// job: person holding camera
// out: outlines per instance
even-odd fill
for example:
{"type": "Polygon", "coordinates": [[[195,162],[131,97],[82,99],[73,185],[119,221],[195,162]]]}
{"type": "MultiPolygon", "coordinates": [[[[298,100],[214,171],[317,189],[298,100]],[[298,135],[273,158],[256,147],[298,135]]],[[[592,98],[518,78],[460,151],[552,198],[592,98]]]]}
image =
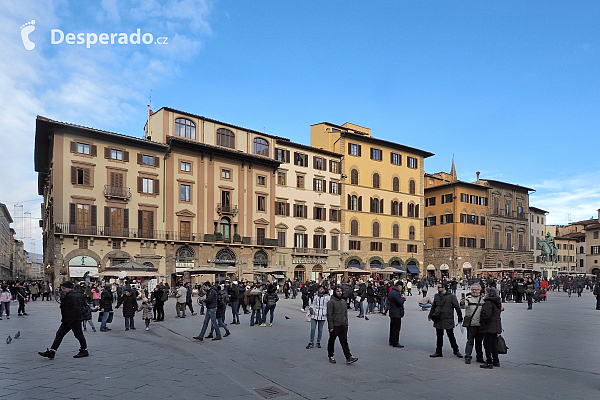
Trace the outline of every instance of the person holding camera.
{"type": "Polygon", "coordinates": [[[473,283],[471,286],[471,292],[465,296],[463,295],[460,301],[460,307],[465,309],[465,315],[463,319],[463,326],[467,328],[467,340],[464,357],[466,365],[471,363],[473,346],[475,345],[476,355],[476,361],[482,363],[484,362],[483,357],[483,350],[482,346],[483,340],[483,334],[479,333],[480,327],[480,316],[483,303],[483,297],[481,293],[481,286],[477,283],[473,283]]]}
{"type": "Polygon", "coordinates": [[[430,357],[444,357],[442,352],[444,331],[445,330],[453,350],[453,354],[460,358],[463,357],[459,350],[459,347],[456,341],[453,330],[455,326],[454,319],[454,310],[457,313],[459,325],[463,321],[462,314],[458,301],[455,296],[448,291],[448,283],[439,282],[437,286],[438,292],[435,297],[427,319],[434,322],[433,326],[436,330],[437,342],[435,353],[430,355],[430,357]]]}

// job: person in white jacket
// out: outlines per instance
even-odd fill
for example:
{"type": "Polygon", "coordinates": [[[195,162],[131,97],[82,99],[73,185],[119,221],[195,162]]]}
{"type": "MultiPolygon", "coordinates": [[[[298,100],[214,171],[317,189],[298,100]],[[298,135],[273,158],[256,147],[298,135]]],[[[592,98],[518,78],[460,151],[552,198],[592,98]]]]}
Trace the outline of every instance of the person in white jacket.
{"type": "Polygon", "coordinates": [[[187,288],[183,285],[182,285],[178,288],[177,292],[176,296],[175,296],[177,300],[176,305],[176,311],[177,313],[176,318],[185,318],[186,296],[187,298],[187,288]]]}
{"type": "Polygon", "coordinates": [[[327,319],[327,304],[331,297],[326,292],[324,286],[320,285],[317,292],[314,297],[312,304],[309,308],[309,312],[311,316],[311,326],[310,341],[306,348],[306,349],[314,348],[314,338],[316,329],[318,328],[317,344],[317,348],[321,348],[321,340],[323,331],[323,327],[327,319]]]}

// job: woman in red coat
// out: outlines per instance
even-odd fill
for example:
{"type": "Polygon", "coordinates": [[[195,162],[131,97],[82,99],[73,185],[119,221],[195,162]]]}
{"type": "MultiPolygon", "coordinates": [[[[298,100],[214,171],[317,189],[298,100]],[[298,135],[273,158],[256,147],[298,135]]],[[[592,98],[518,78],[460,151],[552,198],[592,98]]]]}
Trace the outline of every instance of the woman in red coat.
{"type": "Polygon", "coordinates": [[[547,292],[549,288],[549,283],[547,279],[547,278],[544,277],[542,281],[540,282],[541,296],[541,300],[545,301],[546,300],[547,292]]]}

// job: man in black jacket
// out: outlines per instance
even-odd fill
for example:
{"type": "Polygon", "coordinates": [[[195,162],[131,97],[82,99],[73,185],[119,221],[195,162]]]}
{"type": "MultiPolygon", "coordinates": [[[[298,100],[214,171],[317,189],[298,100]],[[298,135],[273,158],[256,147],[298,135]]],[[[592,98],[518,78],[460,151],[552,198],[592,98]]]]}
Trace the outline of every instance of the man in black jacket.
{"type": "Polygon", "coordinates": [[[404,346],[399,344],[399,337],[401,326],[401,320],[404,315],[404,308],[405,296],[401,293],[403,285],[402,281],[398,280],[395,286],[393,286],[388,295],[389,313],[390,320],[389,345],[390,345],[396,348],[403,348],[404,346]]]}
{"type": "Polygon", "coordinates": [[[204,283],[204,288],[206,291],[206,312],[205,317],[201,331],[199,335],[193,338],[202,342],[208,326],[209,321],[215,329],[217,335],[212,340],[222,340],[221,334],[217,320],[217,294],[216,287],[212,286],[208,281],[204,283]]]}
{"type": "Polygon", "coordinates": [[[335,339],[339,337],[339,340],[346,358],[347,364],[351,364],[357,361],[359,359],[352,356],[349,348],[347,339],[348,325],[348,314],[346,300],[342,298],[342,288],[336,285],[333,295],[327,304],[327,320],[329,332],[328,351],[329,363],[336,363],[334,356],[334,351],[335,339]]]}
{"type": "Polygon", "coordinates": [[[596,298],[596,310],[600,310],[600,275],[598,275],[596,279],[596,284],[595,284],[593,289],[593,293],[596,298]]]}
{"type": "Polygon", "coordinates": [[[454,311],[456,311],[458,318],[458,324],[462,323],[462,313],[460,309],[458,301],[455,296],[448,291],[448,284],[440,282],[437,286],[438,292],[435,297],[428,317],[429,321],[434,321],[434,326],[436,330],[437,339],[436,352],[429,357],[442,357],[443,338],[445,330],[453,350],[453,354],[460,358],[462,358],[459,348],[454,335],[454,311]]]}
{"type": "Polygon", "coordinates": [[[103,290],[101,294],[100,305],[100,310],[103,314],[103,318],[101,322],[100,331],[104,332],[112,330],[106,326],[111,313],[113,312],[112,305],[113,301],[113,297],[111,289],[112,289],[112,285],[110,283],[106,283],[103,290]]]}
{"type": "Polygon", "coordinates": [[[62,285],[64,296],[61,300],[61,305],[60,305],[62,320],[51,347],[44,352],[38,352],[39,355],[51,359],[53,359],[65,335],[72,330],[74,335],[78,340],[80,344],[80,350],[73,358],[87,357],[89,354],[87,350],[87,344],[82,329],[82,324],[83,310],[85,305],[85,300],[82,292],[75,290],[73,282],[69,281],[65,281],[62,285]]]}

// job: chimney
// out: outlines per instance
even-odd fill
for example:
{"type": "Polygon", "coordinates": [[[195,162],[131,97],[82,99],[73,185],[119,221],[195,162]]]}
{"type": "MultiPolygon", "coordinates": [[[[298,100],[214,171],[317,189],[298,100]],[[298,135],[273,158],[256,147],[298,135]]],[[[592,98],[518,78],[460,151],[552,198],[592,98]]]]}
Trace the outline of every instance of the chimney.
{"type": "Polygon", "coordinates": [[[477,177],[477,181],[481,180],[480,179],[480,171],[477,171],[476,173],[477,177]]]}
{"type": "Polygon", "coordinates": [[[598,221],[600,224],[600,209],[596,210],[598,211],[598,221]]]}

